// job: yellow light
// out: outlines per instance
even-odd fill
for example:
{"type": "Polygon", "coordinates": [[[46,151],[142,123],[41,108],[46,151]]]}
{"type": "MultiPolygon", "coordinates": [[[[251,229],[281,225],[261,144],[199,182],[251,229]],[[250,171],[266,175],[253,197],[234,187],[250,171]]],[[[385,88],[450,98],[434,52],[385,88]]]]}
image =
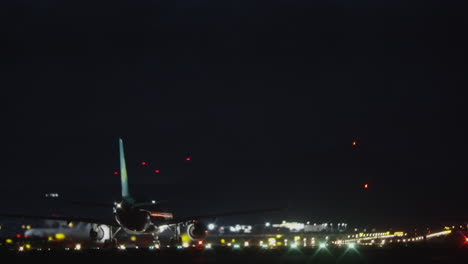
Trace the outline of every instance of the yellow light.
{"type": "Polygon", "coordinates": [[[48,241],[52,241],[53,239],[52,235],[51,237],[50,235],[48,238],[48,241]]]}
{"type": "Polygon", "coordinates": [[[282,242],[277,242],[276,245],[281,246],[282,244],[282,242]]]}
{"type": "Polygon", "coordinates": [[[6,243],[9,244],[11,244],[13,242],[12,239],[6,239],[6,243]]]}
{"type": "Polygon", "coordinates": [[[276,243],[276,239],[274,238],[269,238],[268,241],[269,245],[274,245],[276,243]]]}
{"type": "Polygon", "coordinates": [[[69,222],[68,225],[69,228],[73,228],[74,227],[74,223],[73,222],[69,222]]]}
{"type": "Polygon", "coordinates": [[[55,236],[56,239],[61,240],[65,239],[65,234],[61,233],[57,233],[55,236]]]}
{"type": "Polygon", "coordinates": [[[136,236],[131,236],[130,240],[134,242],[137,240],[136,236]]]}
{"type": "Polygon", "coordinates": [[[31,249],[31,245],[30,244],[26,244],[25,247],[27,249],[31,249]]]}
{"type": "Polygon", "coordinates": [[[27,227],[24,225],[22,225],[21,228],[24,229],[27,227]]]}
{"type": "Polygon", "coordinates": [[[296,241],[300,240],[300,236],[295,236],[294,239],[294,241],[296,241]]]}
{"type": "Polygon", "coordinates": [[[225,239],[221,239],[220,242],[223,244],[226,242],[225,239]]]}
{"type": "Polygon", "coordinates": [[[281,235],[276,235],[276,238],[281,238],[283,236],[281,235]]]}
{"type": "Polygon", "coordinates": [[[233,243],[237,240],[234,239],[232,239],[231,242],[233,243]]]}
{"type": "Polygon", "coordinates": [[[183,242],[189,243],[191,240],[188,234],[186,233],[185,233],[180,236],[180,237],[183,243],[185,243],[183,242]]]}
{"type": "Polygon", "coordinates": [[[31,229],[31,225],[27,225],[26,227],[27,229],[31,229]]]}

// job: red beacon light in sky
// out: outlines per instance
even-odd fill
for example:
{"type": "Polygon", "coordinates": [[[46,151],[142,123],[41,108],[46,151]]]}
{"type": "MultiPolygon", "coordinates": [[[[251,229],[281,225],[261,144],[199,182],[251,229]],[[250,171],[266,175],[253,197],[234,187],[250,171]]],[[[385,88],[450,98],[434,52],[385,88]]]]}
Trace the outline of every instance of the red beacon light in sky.
{"type": "Polygon", "coordinates": [[[143,160],[140,164],[143,166],[146,166],[148,164],[144,161],[143,160]]]}
{"type": "Polygon", "coordinates": [[[112,174],[117,175],[120,173],[118,171],[113,171],[115,172],[112,174]]]}
{"type": "Polygon", "coordinates": [[[155,169],[154,172],[158,174],[159,172],[160,174],[160,170],[159,169],[155,169]]]}
{"type": "Polygon", "coordinates": [[[185,161],[186,160],[187,161],[191,161],[191,157],[186,157],[185,161]]]}

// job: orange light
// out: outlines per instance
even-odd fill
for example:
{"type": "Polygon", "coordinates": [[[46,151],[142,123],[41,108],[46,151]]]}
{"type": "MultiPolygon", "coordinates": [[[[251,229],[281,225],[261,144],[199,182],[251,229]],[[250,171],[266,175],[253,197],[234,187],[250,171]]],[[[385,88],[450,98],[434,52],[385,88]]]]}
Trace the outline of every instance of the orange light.
{"type": "Polygon", "coordinates": [[[368,189],[368,184],[364,184],[364,188],[367,189],[368,189]]]}
{"type": "Polygon", "coordinates": [[[20,234],[16,234],[16,238],[21,238],[21,235],[20,234]]]}
{"type": "Polygon", "coordinates": [[[357,146],[357,142],[355,141],[353,141],[352,144],[352,146],[357,146]]]}
{"type": "Polygon", "coordinates": [[[154,212],[149,214],[151,215],[149,216],[156,217],[172,218],[173,218],[173,214],[171,213],[164,213],[158,212],[154,212]]]}

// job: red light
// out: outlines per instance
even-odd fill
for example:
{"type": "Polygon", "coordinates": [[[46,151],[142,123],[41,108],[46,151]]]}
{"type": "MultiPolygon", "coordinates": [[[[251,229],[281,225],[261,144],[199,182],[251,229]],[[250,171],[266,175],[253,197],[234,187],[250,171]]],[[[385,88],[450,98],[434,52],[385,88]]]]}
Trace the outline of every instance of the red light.
{"type": "Polygon", "coordinates": [[[191,159],[192,158],[188,157],[187,156],[186,161],[190,161],[191,159]]]}
{"type": "Polygon", "coordinates": [[[114,171],[114,175],[118,175],[120,173],[118,171],[114,171]]]}
{"type": "Polygon", "coordinates": [[[28,234],[27,236],[25,233],[24,238],[28,238],[28,234]]]}
{"type": "Polygon", "coordinates": [[[16,234],[16,238],[21,238],[21,235],[20,234],[16,234]]]}
{"type": "Polygon", "coordinates": [[[161,170],[157,169],[153,172],[158,173],[160,173],[160,171],[161,170]]]}
{"type": "Polygon", "coordinates": [[[142,166],[146,166],[148,164],[144,161],[142,161],[141,164],[142,166]]]}
{"type": "Polygon", "coordinates": [[[369,185],[368,187],[368,184],[364,184],[364,188],[367,189],[368,189],[369,185]]]}
{"type": "Polygon", "coordinates": [[[57,217],[57,215],[56,214],[52,214],[51,217],[57,217]]]}

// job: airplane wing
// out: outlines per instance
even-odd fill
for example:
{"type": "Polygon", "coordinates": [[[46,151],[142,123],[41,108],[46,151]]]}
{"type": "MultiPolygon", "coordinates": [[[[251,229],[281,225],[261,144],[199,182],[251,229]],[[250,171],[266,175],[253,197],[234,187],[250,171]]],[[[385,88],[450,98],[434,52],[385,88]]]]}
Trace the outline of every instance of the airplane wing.
{"type": "Polygon", "coordinates": [[[251,210],[235,211],[222,213],[212,214],[194,216],[190,216],[178,218],[175,218],[168,221],[169,224],[173,224],[192,220],[209,219],[215,219],[219,217],[232,216],[240,215],[253,214],[265,212],[279,211],[283,209],[281,208],[272,208],[268,209],[261,209],[251,210]]]}
{"type": "Polygon", "coordinates": [[[38,220],[54,220],[61,221],[74,222],[78,222],[93,223],[106,225],[111,226],[118,226],[116,222],[114,221],[105,220],[89,218],[77,217],[73,217],[51,216],[44,216],[30,215],[8,214],[0,213],[0,217],[15,218],[33,219],[38,220]]]}

